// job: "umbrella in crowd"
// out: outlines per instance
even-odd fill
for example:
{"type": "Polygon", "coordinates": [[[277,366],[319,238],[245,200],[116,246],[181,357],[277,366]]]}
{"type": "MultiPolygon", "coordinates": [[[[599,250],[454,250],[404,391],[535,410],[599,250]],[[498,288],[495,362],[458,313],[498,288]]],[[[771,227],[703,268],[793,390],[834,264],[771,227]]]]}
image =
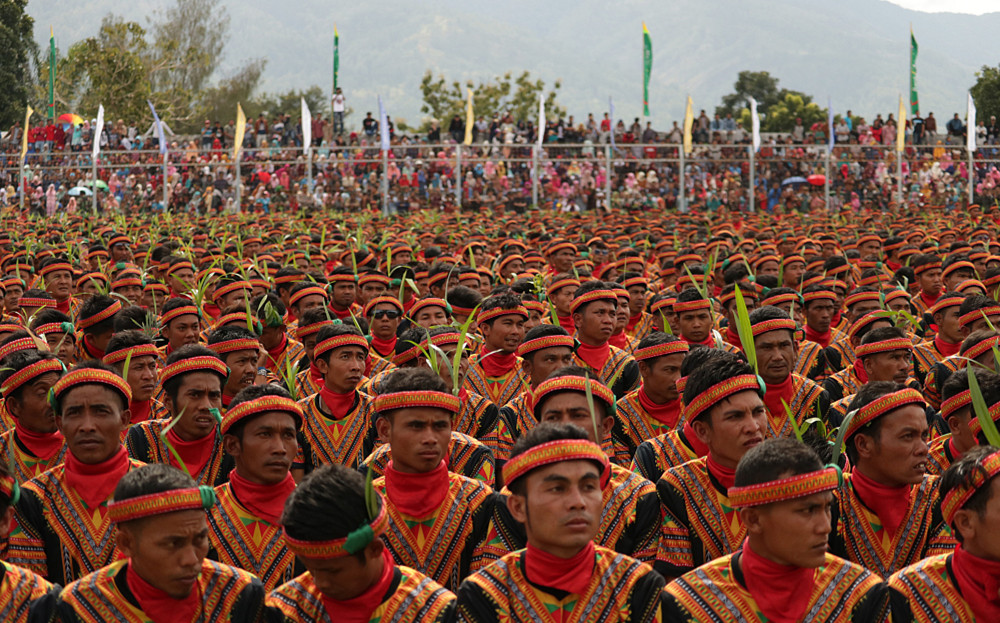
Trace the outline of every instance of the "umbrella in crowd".
{"type": "Polygon", "coordinates": [[[72,113],[64,113],[57,118],[57,122],[64,123],[74,125],[74,126],[84,124],[84,119],[77,115],[72,113]]]}
{"type": "Polygon", "coordinates": [[[78,186],[69,190],[67,193],[70,196],[91,196],[93,193],[91,189],[80,186],[78,186]]]}

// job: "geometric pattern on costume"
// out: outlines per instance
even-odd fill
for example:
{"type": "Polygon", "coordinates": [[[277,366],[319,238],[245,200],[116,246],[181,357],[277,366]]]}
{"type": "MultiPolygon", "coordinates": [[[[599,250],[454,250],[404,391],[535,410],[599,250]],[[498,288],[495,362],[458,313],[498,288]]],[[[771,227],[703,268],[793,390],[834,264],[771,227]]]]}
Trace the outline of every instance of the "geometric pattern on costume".
{"type": "Polygon", "coordinates": [[[908,623],[912,621],[920,623],[975,623],[976,619],[972,610],[958,589],[951,567],[952,554],[940,554],[922,560],[898,571],[886,580],[894,622],[908,623]]]}
{"type": "Polygon", "coordinates": [[[828,364],[823,347],[817,343],[808,340],[804,340],[799,343],[799,348],[793,371],[794,373],[819,383],[829,375],[828,364]]]}
{"type": "MultiPolygon", "coordinates": [[[[64,466],[57,466],[21,486],[21,497],[15,509],[16,527],[10,536],[7,562],[32,571],[54,583],[64,585],[111,563],[118,554],[115,527],[109,516],[107,499],[94,509],[87,507],[78,493],[67,485],[64,466]]],[[[141,467],[143,463],[130,459],[129,470],[141,467]]]]}
{"type": "MultiPolygon", "coordinates": [[[[171,422],[165,419],[144,420],[130,427],[125,440],[125,446],[130,457],[145,463],[161,463],[177,467],[177,461],[166,445],[161,435],[162,429],[171,422]]],[[[214,436],[213,447],[209,459],[198,473],[190,475],[199,485],[215,487],[228,482],[229,473],[235,466],[235,460],[225,452],[222,445],[223,435],[216,429],[210,434],[214,436]]]]}
{"type": "Polygon", "coordinates": [[[609,346],[610,354],[603,367],[600,371],[595,370],[574,352],[573,359],[573,365],[579,366],[589,370],[597,375],[598,379],[614,393],[616,400],[622,398],[629,392],[638,388],[640,380],[637,362],[629,353],[614,346],[609,346]]]}
{"type": "Polygon", "coordinates": [[[28,570],[0,561],[0,621],[7,623],[27,623],[31,621],[49,621],[54,614],[53,610],[59,589],[40,576],[28,570]],[[32,614],[29,620],[29,608],[32,614]]]}
{"type": "MultiPolygon", "coordinates": [[[[926,401],[937,410],[941,409],[942,400],[942,387],[951,375],[959,370],[964,369],[966,361],[958,356],[950,356],[938,361],[932,362],[924,379],[923,392],[926,401]]],[[[914,354],[915,361],[923,355],[921,349],[915,349],[914,354]]]]}
{"type": "Polygon", "coordinates": [[[732,553],[740,548],[746,536],[746,530],[734,508],[730,506],[726,490],[707,469],[707,458],[699,458],[665,471],[656,486],[665,511],[662,539],[663,560],[666,564],[670,575],[680,575],[711,560],[732,553]]]}
{"type": "Polygon", "coordinates": [[[643,311],[639,320],[630,331],[626,329],[629,337],[637,342],[640,341],[655,330],[657,330],[656,320],[654,316],[647,312],[643,311]]]}
{"type": "Polygon", "coordinates": [[[463,385],[470,393],[475,393],[487,398],[496,405],[504,405],[511,401],[521,392],[530,386],[530,380],[521,367],[521,359],[515,355],[516,362],[513,368],[501,377],[488,377],[481,363],[477,360],[470,363],[463,385]]]}
{"type": "Polygon", "coordinates": [[[493,452],[494,458],[498,463],[505,462],[510,455],[513,446],[513,442],[506,421],[501,418],[498,406],[482,395],[470,391],[466,393],[466,398],[462,403],[459,412],[454,416],[452,430],[474,437],[483,443],[493,452]]]}
{"type": "Polygon", "coordinates": [[[621,464],[627,464],[631,461],[638,446],[645,441],[670,432],[673,428],[650,416],[640,402],[638,389],[630,392],[617,401],[616,414],[616,425],[613,434],[616,463],[621,464]]]}
{"type": "Polygon", "coordinates": [[[243,569],[257,577],[263,582],[265,591],[269,591],[301,573],[303,569],[294,554],[286,548],[281,526],[256,517],[240,503],[231,489],[229,482],[215,488],[216,502],[208,513],[209,537],[211,548],[207,557],[227,565],[243,569]]]}
{"type": "Polygon", "coordinates": [[[474,550],[485,536],[495,497],[491,488],[480,482],[450,472],[448,490],[441,505],[424,517],[413,517],[403,514],[388,498],[384,476],[374,480],[373,486],[387,502],[389,524],[381,539],[397,564],[413,568],[434,580],[449,590],[454,590],[469,573],[474,550]]]}
{"type": "Polygon", "coordinates": [[[909,502],[904,520],[891,538],[877,515],[865,506],[858,496],[851,482],[851,474],[844,474],[844,484],[837,491],[833,511],[829,550],[834,554],[861,565],[883,578],[928,556],[951,552],[956,545],[950,528],[943,520],[938,499],[938,477],[925,475],[920,484],[910,486],[909,502]]]}
{"type": "Polygon", "coordinates": [[[822,381],[822,386],[828,393],[831,402],[836,402],[849,395],[856,394],[864,383],[857,375],[853,364],[829,376],[822,381]]]}
{"type": "MultiPolygon", "coordinates": [[[[447,623],[453,619],[455,599],[454,594],[414,569],[397,565],[394,569],[390,587],[384,600],[373,611],[369,621],[389,623],[447,623]]],[[[278,587],[267,596],[266,605],[279,615],[274,623],[335,623],[325,609],[322,596],[311,575],[307,572],[278,587]]]]}
{"type": "Polygon", "coordinates": [[[824,350],[829,369],[832,371],[839,371],[852,364],[857,358],[854,347],[846,334],[842,334],[832,341],[829,346],[824,350]]]}
{"type": "Polygon", "coordinates": [[[344,417],[338,420],[331,419],[325,411],[326,407],[318,393],[300,400],[298,404],[302,407],[305,417],[299,435],[299,451],[291,469],[302,469],[307,473],[325,464],[339,464],[351,468],[358,468],[375,447],[376,433],[373,421],[373,398],[356,390],[352,406],[344,417]]]}
{"type": "Polygon", "coordinates": [[[654,483],[658,482],[665,471],[700,457],[691,445],[682,429],[677,429],[644,441],[637,448],[629,469],[654,483]]]}
{"type": "Polygon", "coordinates": [[[264,367],[271,372],[279,375],[283,375],[289,366],[293,371],[298,370],[297,363],[305,354],[305,347],[299,342],[288,336],[286,344],[276,359],[272,358],[270,354],[267,355],[264,367]]]}
{"type": "MultiPolygon", "coordinates": [[[[621,466],[611,464],[611,475],[609,483],[602,491],[602,503],[598,529],[593,539],[594,543],[652,565],[657,559],[662,523],[662,513],[655,486],[652,482],[621,466]]],[[[505,487],[495,505],[486,538],[476,552],[473,569],[480,569],[511,552],[524,548],[528,544],[524,526],[514,519],[506,504],[511,492],[505,487]]]]}
{"type": "Polygon", "coordinates": [[[937,438],[931,442],[925,470],[928,475],[940,476],[950,465],[960,457],[955,456],[950,441],[952,437],[950,432],[937,438]]]}
{"type": "Polygon", "coordinates": [[[537,425],[537,421],[534,415],[533,410],[530,406],[531,396],[531,391],[522,391],[510,401],[501,407],[501,416],[508,424],[510,428],[512,440],[515,441],[526,434],[537,425]]]}
{"type": "Polygon", "coordinates": [[[295,381],[295,397],[302,398],[318,393],[322,386],[322,382],[318,382],[313,379],[309,365],[305,369],[300,371],[296,374],[295,381]]]}
{"type": "MultiPolygon", "coordinates": [[[[141,609],[127,585],[127,560],[121,560],[108,565],[66,586],[60,594],[59,612],[60,620],[65,623],[146,623],[150,620],[141,609]]],[[[265,592],[260,580],[246,571],[205,559],[202,563],[202,570],[194,590],[202,595],[202,606],[196,622],[255,622],[262,618],[265,592]]]]}
{"type": "MultiPolygon", "coordinates": [[[[739,563],[743,550],[714,560],[680,577],[665,588],[665,619],[670,621],[708,623],[728,623],[732,621],[762,621],[766,619],[746,586],[745,577],[739,563]]],[[[814,585],[801,620],[804,623],[847,623],[853,621],[878,622],[887,620],[888,608],[885,588],[879,577],[860,566],[827,553],[825,563],[814,570],[814,585]]]]}
{"type": "MultiPolygon", "coordinates": [[[[794,393],[789,408],[797,423],[800,428],[805,420],[818,415],[822,421],[825,419],[825,409],[829,404],[829,398],[824,396],[824,389],[818,383],[794,373],[791,375],[794,388],[794,393]],[[816,408],[817,401],[820,406],[819,415],[816,408]]],[[[793,429],[786,413],[783,408],[779,414],[768,413],[768,437],[792,437],[793,429]]]]}
{"type": "Polygon", "coordinates": [[[618,621],[649,623],[662,621],[662,591],[665,581],[649,565],[596,544],[593,573],[585,590],[580,594],[568,594],[558,591],[556,595],[528,581],[524,571],[525,550],[510,553],[468,577],[457,591],[457,622],[462,623],[544,623],[565,621],[575,623],[600,623],[618,621]]]}
{"type": "Polygon", "coordinates": [[[67,449],[65,442],[53,458],[46,460],[40,460],[29,451],[18,438],[16,430],[12,429],[0,436],[0,459],[13,466],[13,475],[18,483],[24,483],[59,465],[64,462],[67,449]]]}
{"type": "MultiPolygon", "coordinates": [[[[449,471],[470,478],[480,481],[492,487],[495,481],[495,466],[492,451],[480,441],[468,435],[452,431],[447,457],[449,471]]],[[[365,467],[372,470],[374,479],[383,475],[392,456],[390,444],[381,444],[362,462],[365,467]]]]}

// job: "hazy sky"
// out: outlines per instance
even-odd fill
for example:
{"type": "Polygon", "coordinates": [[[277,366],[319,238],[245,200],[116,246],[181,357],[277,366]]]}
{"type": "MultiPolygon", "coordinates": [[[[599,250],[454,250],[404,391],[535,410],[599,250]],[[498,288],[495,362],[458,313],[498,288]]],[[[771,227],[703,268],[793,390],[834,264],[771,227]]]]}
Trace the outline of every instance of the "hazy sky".
{"type": "Polygon", "coordinates": [[[930,12],[949,12],[977,14],[1000,11],[1000,4],[995,0],[889,0],[890,2],[909,9],[930,12]]]}

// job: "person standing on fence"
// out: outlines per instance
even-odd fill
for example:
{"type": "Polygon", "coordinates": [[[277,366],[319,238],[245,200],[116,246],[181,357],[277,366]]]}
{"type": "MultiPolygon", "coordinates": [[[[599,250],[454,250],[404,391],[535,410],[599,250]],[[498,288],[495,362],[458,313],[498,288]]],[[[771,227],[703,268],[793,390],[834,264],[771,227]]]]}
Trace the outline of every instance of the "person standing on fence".
{"type": "Polygon", "coordinates": [[[338,135],[344,133],[344,115],[346,108],[346,100],[341,88],[337,87],[332,101],[333,119],[333,132],[338,135]]]}

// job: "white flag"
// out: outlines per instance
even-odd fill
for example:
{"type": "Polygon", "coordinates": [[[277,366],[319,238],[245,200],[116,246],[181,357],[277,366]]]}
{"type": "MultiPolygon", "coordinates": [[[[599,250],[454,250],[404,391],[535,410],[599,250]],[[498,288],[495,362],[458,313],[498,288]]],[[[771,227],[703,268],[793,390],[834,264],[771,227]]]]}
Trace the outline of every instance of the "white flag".
{"type": "Polygon", "coordinates": [[[99,105],[99,107],[96,124],[94,132],[92,151],[92,158],[96,160],[100,150],[100,142],[103,131],[104,123],[104,110],[103,105],[99,105]]]}
{"type": "Polygon", "coordinates": [[[537,143],[540,148],[544,140],[545,126],[546,123],[545,118],[545,110],[544,93],[539,93],[539,113],[537,133],[537,143]]]}
{"type": "Polygon", "coordinates": [[[977,111],[971,93],[969,93],[968,96],[967,121],[967,149],[971,152],[976,152],[976,115],[977,111]]]}
{"type": "Polygon", "coordinates": [[[390,137],[386,112],[382,101],[380,95],[378,97],[379,123],[381,143],[381,151],[387,151],[390,149],[390,137]]]}
{"type": "Polygon", "coordinates": [[[760,131],[760,121],[757,110],[757,101],[752,97],[749,98],[751,116],[752,130],[752,144],[754,152],[758,152],[761,144],[760,131]]]}
{"type": "Polygon", "coordinates": [[[307,104],[303,96],[301,99],[301,119],[304,153],[308,153],[311,148],[312,136],[311,121],[312,123],[311,113],[307,104]]]}

